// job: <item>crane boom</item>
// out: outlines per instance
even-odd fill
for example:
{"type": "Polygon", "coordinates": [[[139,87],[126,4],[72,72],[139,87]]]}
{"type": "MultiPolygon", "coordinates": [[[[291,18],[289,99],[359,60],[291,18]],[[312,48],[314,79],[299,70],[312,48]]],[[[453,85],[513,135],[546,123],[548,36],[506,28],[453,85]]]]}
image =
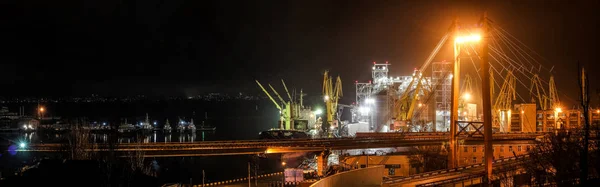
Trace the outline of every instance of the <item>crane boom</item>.
{"type": "Polygon", "coordinates": [[[560,100],[558,96],[558,92],[555,85],[555,81],[553,76],[550,77],[549,86],[549,102],[550,107],[551,107],[555,108],[560,107],[560,100]]]}
{"type": "Polygon", "coordinates": [[[283,79],[281,79],[281,81],[286,92],[288,97],[290,100],[290,101],[294,101],[291,96],[285,83],[283,79]]]}
{"type": "Polygon", "coordinates": [[[538,75],[536,74],[533,75],[535,76],[531,79],[531,83],[530,92],[532,94],[534,94],[534,90],[539,103],[540,107],[542,110],[546,110],[548,109],[547,102],[547,98],[545,90],[542,85],[541,81],[538,75]],[[540,91],[541,89],[541,93],[540,91]]]}
{"type": "Polygon", "coordinates": [[[258,80],[255,80],[256,82],[263,91],[270,99],[275,105],[279,110],[283,110],[282,109],[278,103],[277,105],[277,103],[267,91],[260,83],[258,80]]]}
{"type": "MultiPolygon", "coordinates": [[[[420,74],[414,76],[408,86],[406,91],[402,93],[402,94],[397,101],[403,103],[410,103],[407,113],[400,112],[396,112],[397,116],[396,119],[402,119],[402,114],[406,114],[403,120],[409,120],[412,116],[412,112],[414,109],[414,105],[416,101],[417,95],[420,91],[422,82],[424,77],[420,74]],[[417,88],[412,92],[410,90],[416,82],[417,82],[417,88]],[[406,101],[409,97],[410,92],[411,93],[415,94],[410,101],[406,101]]],[[[420,68],[419,73],[424,72],[429,65],[430,65],[434,58],[442,47],[446,42],[452,32],[453,25],[447,33],[443,36],[434,49],[428,57],[420,68]]],[[[402,104],[397,104],[394,106],[400,106],[394,110],[402,110],[402,104]]]]}
{"type": "Polygon", "coordinates": [[[281,102],[285,104],[286,103],[288,102],[285,102],[275,89],[269,84],[268,85],[278,98],[281,102]]]}

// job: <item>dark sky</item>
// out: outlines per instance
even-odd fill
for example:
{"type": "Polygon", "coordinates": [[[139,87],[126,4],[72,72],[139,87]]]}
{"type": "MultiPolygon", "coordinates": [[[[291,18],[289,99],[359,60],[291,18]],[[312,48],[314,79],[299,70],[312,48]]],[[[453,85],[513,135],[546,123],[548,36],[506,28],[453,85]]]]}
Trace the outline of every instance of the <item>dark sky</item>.
{"type": "MultiPolygon", "coordinates": [[[[390,61],[392,75],[407,75],[422,63],[457,15],[464,23],[475,23],[483,11],[488,11],[489,17],[546,59],[542,63],[549,68],[555,65],[558,88],[574,99],[578,98],[575,85],[577,62],[584,64],[589,70],[597,72],[599,17],[596,12],[600,4],[596,1],[523,0],[509,1],[329,1],[235,1],[121,0],[69,0],[57,1],[35,0],[19,0],[14,2],[4,1],[0,13],[0,43],[3,47],[0,58],[0,83],[3,87],[1,95],[42,95],[46,96],[99,94],[104,95],[190,95],[208,92],[237,92],[260,93],[253,79],[277,84],[282,77],[290,87],[303,88],[313,95],[320,94],[322,73],[325,69],[342,76],[346,99],[353,98],[354,80],[369,80],[371,61],[390,61]]],[[[436,60],[449,60],[450,53],[442,51],[436,60]]],[[[590,77],[592,84],[599,85],[600,76],[593,73],[590,77]]]]}

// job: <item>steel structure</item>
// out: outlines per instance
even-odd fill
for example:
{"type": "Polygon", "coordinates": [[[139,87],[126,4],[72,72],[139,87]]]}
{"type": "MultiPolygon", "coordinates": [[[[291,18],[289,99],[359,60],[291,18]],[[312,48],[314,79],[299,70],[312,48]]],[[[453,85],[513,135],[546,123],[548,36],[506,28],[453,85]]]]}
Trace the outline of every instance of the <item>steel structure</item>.
{"type": "MultiPolygon", "coordinates": [[[[82,148],[88,151],[93,151],[97,152],[108,151],[123,152],[140,151],[144,151],[146,156],[150,157],[159,156],[200,156],[223,155],[260,154],[295,152],[311,152],[328,150],[355,149],[394,147],[430,145],[439,145],[449,140],[449,133],[375,133],[371,134],[365,133],[356,138],[314,139],[272,140],[251,140],[229,141],[214,141],[183,143],[176,142],[158,143],[121,143],[114,146],[107,144],[92,144],[87,148],[82,148]]],[[[46,143],[42,144],[31,144],[24,148],[20,148],[16,151],[31,152],[57,152],[66,151],[63,145],[58,143],[46,143]]],[[[494,140],[510,142],[517,140],[521,140],[534,141],[542,133],[499,133],[494,135],[494,140]]],[[[482,142],[482,136],[469,136],[461,135],[456,137],[466,141],[482,142]]]]}
{"type": "Polygon", "coordinates": [[[433,125],[438,129],[446,130],[449,125],[449,118],[451,97],[451,90],[452,62],[443,61],[441,62],[434,62],[432,65],[432,82],[439,83],[437,87],[434,88],[435,100],[436,119],[433,125]],[[437,119],[437,115],[441,117],[441,119],[437,119]],[[437,124],[439,121],[439,125],[437,124]]]}

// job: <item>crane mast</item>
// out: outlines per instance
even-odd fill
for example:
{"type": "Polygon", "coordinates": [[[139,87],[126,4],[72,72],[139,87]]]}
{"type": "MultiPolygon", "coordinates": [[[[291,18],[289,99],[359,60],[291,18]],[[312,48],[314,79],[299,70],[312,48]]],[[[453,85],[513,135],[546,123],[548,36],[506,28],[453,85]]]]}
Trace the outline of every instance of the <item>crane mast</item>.
{"type": "Polygon", "coordinates": [[[532,77],[531,82],[530,93],[536,97],[540,107],[543,110],[548,110],[547,102],[547,98],[546,93],[543,86],[542,87],[542,83],[538,75],[536,74],[534,74],[533,79],[532,77]]]}
{"type": "Polygon", "coordinates": [[[335,127],[336,125],[335,121],[338,120],[333,116],[336,116],[338,101],[339,99],[342,95],[342,86],[341,79],[338,75],[335,81],[336,81],[334,86],[333,81],[333,80],[329,75],[328,71],[325,71],[323,81],[323,88],[322,92],[324,96],[324,100],[326,107],[326,121],[330,126],[335,127]]]}

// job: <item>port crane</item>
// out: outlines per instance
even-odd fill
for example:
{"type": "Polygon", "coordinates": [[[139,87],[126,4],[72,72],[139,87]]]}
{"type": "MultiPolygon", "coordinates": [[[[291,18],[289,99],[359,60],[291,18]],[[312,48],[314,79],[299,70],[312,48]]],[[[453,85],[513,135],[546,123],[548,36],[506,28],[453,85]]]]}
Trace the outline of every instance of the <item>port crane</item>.
{"type": "Polygon", "coordinates": [[[415,71],[412,76],[411,81],[408,85],[407,90],[403,92],[400,96],[391,99],[394,103],[392,120],[395,122],[393,123],[403,126],[412,121],[412,119],[417,102],[419,99],[419,94],[423,92],[421,89],[427,83],[421,73],[426,70],[442,47],[446,42],[450,36],[455,25],[452,25],[449,30],[442,38],[420,68],[420,69],[415,71]],[[414,90],[408,90],[414,88],[414,90]]]}
{"type": "Polygon", "coordinates": [[[336,116],[337,109],[338,105],[338,101],[342,96],[342,84],[341,79],[338,75],[335,80],[335,84],[333,84],[334,79],[329,75],[328,71],[325,71],[323,81],[323,89],[322,91],[326,108],[326,118],[324,122],[326,121],[329,126],[335,128],[337,125],[336,120],[338,120],[336,116]]]}
{"type": "Polygon", "coordinates": [[[304,108],[302,103],[304,94],[303,94],[301,89],[300,97],[300,101],[298,102],[294,99],[290,93],[284,80],[282,78],[281,82],[283,86],[288,99],[287,101],[280,95],[272,85],[268,84],[268,86],[271,90],[278,100],[276,100],[258,80],[255,80],[258,85],[262,90],[269,98],[280,111],[280,124],[278,128],[288,130],[295,129],[298,125],[304,128],[308,127],[311,120],[307,120],[307,112],[304,108]]]}

